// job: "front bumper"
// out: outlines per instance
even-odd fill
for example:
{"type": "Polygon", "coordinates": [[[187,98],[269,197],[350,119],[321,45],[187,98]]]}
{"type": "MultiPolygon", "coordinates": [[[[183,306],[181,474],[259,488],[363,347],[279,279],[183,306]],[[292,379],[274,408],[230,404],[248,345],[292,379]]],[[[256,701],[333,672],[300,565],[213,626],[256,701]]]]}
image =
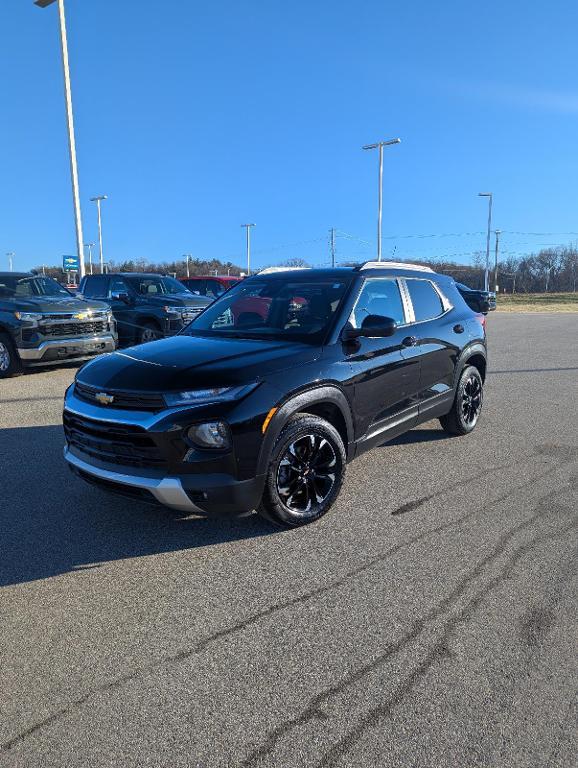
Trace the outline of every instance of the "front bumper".
{"type": "Polygon", "coordinates": [[[28,348],[18,347],[18,354],[23,362],[29,364],[48,364],[60,361],[79,359],[102,353],[114,351],[117,345],[115,336],[111,334],[87,337],[54,339],[41,342],[38,346],[28,348]]]}
{"type": "Polygon", "coordinates": [[[216,474],[200,475],[164,476],[160,472],[134,473],[129,474],[106,468],[99,463],[89,463],[68,446],[64,448],[64,457],[73,472],[86,481],[118,494],[130,496],[149,503],[157,503],[189,514],[210,515],[244,512],[256,508],[262,496],[265,478],[261,476],[245,481],[238,481],[226,475],[216,474]]]}

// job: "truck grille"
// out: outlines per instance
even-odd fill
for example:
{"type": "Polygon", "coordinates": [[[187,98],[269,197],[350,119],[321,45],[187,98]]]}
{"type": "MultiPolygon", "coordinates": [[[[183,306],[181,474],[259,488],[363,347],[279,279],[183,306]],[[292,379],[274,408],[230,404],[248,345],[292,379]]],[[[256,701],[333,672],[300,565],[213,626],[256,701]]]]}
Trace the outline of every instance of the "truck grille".
{"type": "Polygon", "coordinates": [[[144,468],[166,467],[167,461],[162,455],[159,448],[145,430],[138,426],[119,424],[91,419],[81,416],[65,410],[63,418],[64,429],[66,438],[69,444],[84,454],[104,462],[144,468]]]}
{"type": "Polygon", "coordinates": [[[106,389],[90,386],[77,381],[75,385],[74,393],[79,399],[93,404],[102,405],[97,398],[97,395],[102,394],[110,395],[114,398],[110,405],[117,408],[150,411],[157,411],[166,408],[166,404],[161,394],[153,393],[148,393],[130,392],[106,389]]]}
{"type": "Polygon", "coordinates": [[[76,336],[84,336],[101,334],[107,329],[107,325],[105,321],[101,320],[99,321],[58,323],[47,325],[40,325],[39,330],[45,336],[53,337],[76,336]]]}

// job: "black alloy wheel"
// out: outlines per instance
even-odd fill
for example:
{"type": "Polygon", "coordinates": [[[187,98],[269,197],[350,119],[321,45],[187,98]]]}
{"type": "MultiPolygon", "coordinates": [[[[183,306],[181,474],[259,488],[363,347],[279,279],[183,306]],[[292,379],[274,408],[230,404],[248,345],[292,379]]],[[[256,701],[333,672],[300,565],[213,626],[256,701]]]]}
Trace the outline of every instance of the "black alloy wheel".
{"type": "Polygon", "coordinates": [[[290,420],[281,433],[275,446],[267,475],[265,491],[259,512],[269,520],[288,526],[304,525],[318,519],[328,511],[336,499],[342,485],[345,469],[345,450],[340,435],[330,423],[318,417],[305,414],[299,414],[290,420]]]}
{"type": "Polygon", "coordinates": [[[462,372],[459,380],[454,401],[450,412],[440,418],[440,422],[445,431],[453,435],[465,435],[471,432],[476,426],[480,417],[483,401],[483,381],[479,370],[473,366],[466,366],[462,372]]]}

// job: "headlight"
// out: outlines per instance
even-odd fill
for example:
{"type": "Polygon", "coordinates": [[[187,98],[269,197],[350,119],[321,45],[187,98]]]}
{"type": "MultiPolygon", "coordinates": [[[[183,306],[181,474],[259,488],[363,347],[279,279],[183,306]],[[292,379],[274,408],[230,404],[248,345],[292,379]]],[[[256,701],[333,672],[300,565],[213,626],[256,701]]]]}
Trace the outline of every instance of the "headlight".
{"type": "Polygon", "coordinates": [[[252,384],[230,387],[219,387],[172,393],[168,393],[163,396],[168,406],[191,405],[216,402],[231,401],[246,395],[250,392],[257,386],[257,382],[250,383],[252,384]]]}
{"type": "Polygon", "coordinates": [[[195,445],[202,448],[211,448],[222,449],[230,447],[230,437],[228,427],[224,422],[216,421],[196,424],[191,426],[187,431],[187,437],[190,442],[195,445]]]}
{"type": "Polygon", "coordinates": [[[43,319],[43,313],[25,312],[15,311],[14,316],[19,320],[32,323],[32,324],[37,325],[39,321],[43,319]]]}
{"type": "Polygon", "coordinates": [[[180,316],[183,314],[184,308],[182,307],[169,306],[165,306],[162,308],[164,312],[168,314],[180,316]]]}

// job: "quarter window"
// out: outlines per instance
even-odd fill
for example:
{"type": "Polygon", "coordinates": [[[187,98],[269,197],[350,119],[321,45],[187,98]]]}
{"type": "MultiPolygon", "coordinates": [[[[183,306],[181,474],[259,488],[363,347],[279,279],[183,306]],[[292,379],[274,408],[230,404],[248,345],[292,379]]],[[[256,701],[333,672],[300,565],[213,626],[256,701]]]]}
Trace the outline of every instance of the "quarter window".
{"type": "Polygon", "coordinates": [[[395,279],[379,278],[367,279],[362,289],[351,318],[351,324],[358,329],[368,315],[378,315],[394,319],[399,326],[405,324],[405,318],[402,299],[398,283],[395,279]]]}
{"type": "Polygon", "coordinates": [[[444,312],[444,308],[441,299],[439,295],[430,281],[415,279],[407,279],[406,283],[413,306],[415,321],[419,322],[435,318],[439,316],[444,312]]]}

